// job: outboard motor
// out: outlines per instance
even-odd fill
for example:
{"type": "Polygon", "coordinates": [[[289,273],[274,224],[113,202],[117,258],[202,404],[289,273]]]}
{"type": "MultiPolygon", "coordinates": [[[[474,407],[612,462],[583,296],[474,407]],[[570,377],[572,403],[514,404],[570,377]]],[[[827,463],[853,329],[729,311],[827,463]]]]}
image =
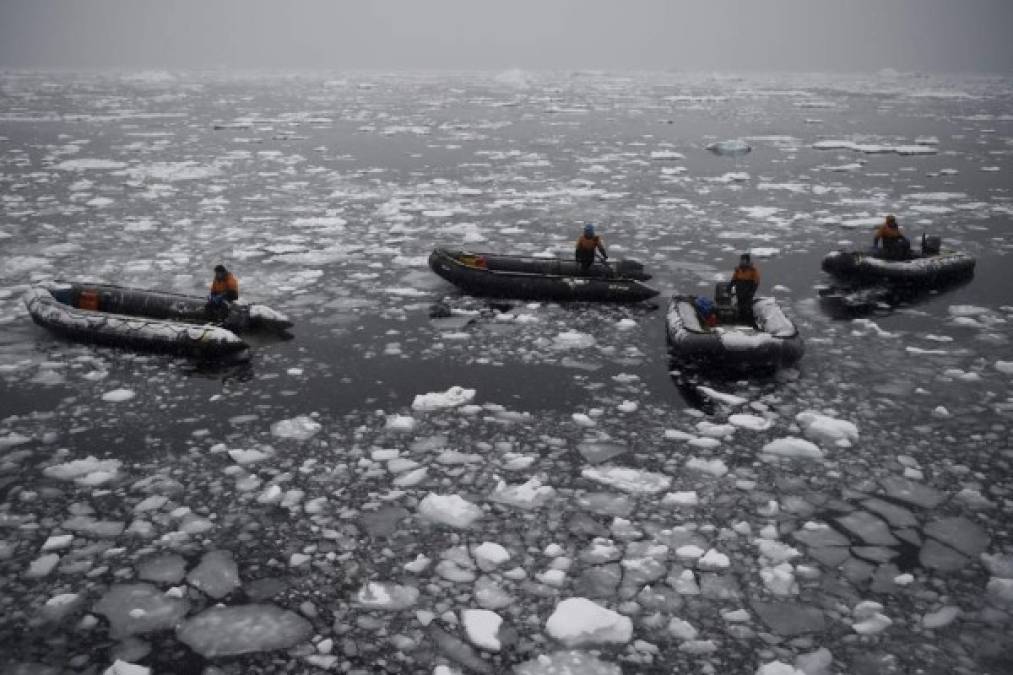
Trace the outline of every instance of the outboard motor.
{"type": "Polygon", "coordinates": [[[613,267],[617,276],[627,278],[643,281],[651,279],[651,275],[645,273],[643,264],[635,260],[625,259],[616,262],[613,267]]]}
{"type": "Polygon", "coordinates": [[[941,239],[938,235],[927,236],[923,233],[921,244],[921,251],[923,256],[938,255],[941,250],[941,239]]]}
{"type": "Polygon", "coordinates": [[[714,295],[715,307],[718,320],[721,324],[730,324],[735,322],[738,316],[738,312],[732,298],[731,285],[726,282],[720,282],[715,285],[714,295]]]}

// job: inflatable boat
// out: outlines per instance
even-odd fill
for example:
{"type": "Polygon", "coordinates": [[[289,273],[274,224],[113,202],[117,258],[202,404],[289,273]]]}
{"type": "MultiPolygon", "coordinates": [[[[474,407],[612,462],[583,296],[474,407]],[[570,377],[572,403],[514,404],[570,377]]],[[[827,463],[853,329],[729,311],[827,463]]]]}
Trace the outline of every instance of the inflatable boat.
{"type": "Polygon", "coordinates": [[[882,282],[928,289],[973,277],[976,259],[966,253],[941,249],[939,237],[923,237],[921,251],[907,256],[903,259],[889,259],[881,250],[863,251],[837,251],[824,256],[821,269],[838,278],[862,283],[869,282],[882,282]]]}
{"type": "Polygon", "coordinates": [[[701,369],[741,372],[767,372],[796,363],[804,354],[804,343],[794,323],[787,317],[774,299],[767,297],[755,297],[752,302],[753,322],[740,321],[736,311],[719,313],[721,319],[716,326],[706,326],[697,310],[697,296],[677,295],[672,298],[666,316],[669,354],[676,363],[701,369]]]}
{"type": "Polygon", "coordinates": [[[429,265],[436,274],[470,294],[506,298],[566,301],[640,302],[658,295],[658,291],[642,283],[650,278],[639,262],[631,260],[619,260],[613,263],[596,263],[584,272],[576,261],[562,259],[499,255],[438,248],[429,256],[429,265]]]}
{"type": "Polygon", "coordinates": [[[226,304],[221,314],[212,317],[208,312],[205,298],[165,292],[122,287],[113,285],[55,281],[32,287],[25,296],[25,304],[34,322],[59,334],[78,341],[211,358],[237,354],[247,349],[247,344],[236,333],[245,331],[260,330],[282,331],[292,326],[292,322],[283,314],[263,305],[235,302],[226,304]]]}

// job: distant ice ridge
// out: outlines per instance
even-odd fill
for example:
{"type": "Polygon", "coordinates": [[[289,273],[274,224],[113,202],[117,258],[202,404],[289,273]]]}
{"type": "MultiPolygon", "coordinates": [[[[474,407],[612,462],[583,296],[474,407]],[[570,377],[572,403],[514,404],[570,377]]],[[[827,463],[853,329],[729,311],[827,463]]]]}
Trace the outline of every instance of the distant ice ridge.
{"type": "Polygon", "coordinates": [[[812,147],[819,150],[849,150],[866,154],[880,154],[893,153],[901,155],[920,155],[937,154],[938,150],[934,145],[924,144],[891,145],[881,144],[865,144],[844,140],[828,140],[813,142],[812,147]]]}

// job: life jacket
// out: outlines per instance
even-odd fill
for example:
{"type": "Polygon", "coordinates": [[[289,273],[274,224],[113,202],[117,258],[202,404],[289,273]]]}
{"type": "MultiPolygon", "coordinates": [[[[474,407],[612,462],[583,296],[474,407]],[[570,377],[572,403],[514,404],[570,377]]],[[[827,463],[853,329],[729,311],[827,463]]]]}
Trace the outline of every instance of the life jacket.
{"type": "Polygon", "coordinates": [[[890,227],[884,224],[879,227],[876,232],[876,238],[883,239],[883,240],[900,238],[902,235],[899,227],[890,227]]]}
{"type": "Polygon", "coordinates": [[[759,274],[757,269],[751,265],[744,267],[740,265],[735,268],[732,277],[732,282],[743,281],[750,281],[758,285],[759,281],[759,274]]]}
{"type": "Polygon", "coordinates": [[[218,295],[230,295],[234,293],[236,299],[238,298],[239,290],[239,284],[238,280],[232,273],[228,273],[225,279],[220,280],[216,276],[213,280],[210,289],[210,293],[218,295]]]}
{"type": "Polygon", "coordinates": [[[82,290],[78,296],[77,307],[81,309],[91,310],[95,311],[99,310],[99,294],[93,290],[82,290]]]}
{"type": "Polygon", "coordinates": [[[577,250],[583,253],[592,253],[600,246],[601,238],[596,235],[588,238],[586,235],[581,235],[576,242],[576,246],[577,250]]]}

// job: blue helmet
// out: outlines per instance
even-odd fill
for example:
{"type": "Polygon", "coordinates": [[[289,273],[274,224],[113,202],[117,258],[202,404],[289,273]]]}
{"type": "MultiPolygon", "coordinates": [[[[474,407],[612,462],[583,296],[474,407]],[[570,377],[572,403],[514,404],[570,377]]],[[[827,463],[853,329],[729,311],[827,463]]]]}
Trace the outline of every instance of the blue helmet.
{"type": "Polygon", "coordinates": [[[590,237],[595,235],[595,230],[593,224],[587,223],[584,227],[583,231],[585,235],[590,237]]]}

